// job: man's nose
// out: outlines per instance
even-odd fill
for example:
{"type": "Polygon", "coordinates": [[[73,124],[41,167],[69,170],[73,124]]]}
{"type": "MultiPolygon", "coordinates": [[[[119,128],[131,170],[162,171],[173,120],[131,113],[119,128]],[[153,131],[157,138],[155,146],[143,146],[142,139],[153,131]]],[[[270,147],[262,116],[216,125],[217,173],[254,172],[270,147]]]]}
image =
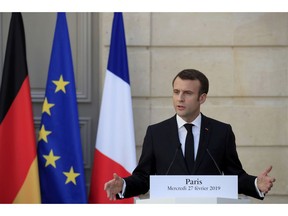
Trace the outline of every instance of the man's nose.
{"type": "Polygon", "coordinates": [[[179,93],[178,98],[179,101],[184,101],[184,94],[183,93],[179,93]]]}

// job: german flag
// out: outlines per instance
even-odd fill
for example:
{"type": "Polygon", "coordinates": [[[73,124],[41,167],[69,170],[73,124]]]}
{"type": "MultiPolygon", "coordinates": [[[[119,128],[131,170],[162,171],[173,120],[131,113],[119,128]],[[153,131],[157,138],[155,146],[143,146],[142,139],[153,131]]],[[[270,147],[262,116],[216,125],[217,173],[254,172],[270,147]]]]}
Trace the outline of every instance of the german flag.
{"type": "Polygon", "coordinates": [[[4,63],[0,93],[0,203],[41,203],[38,170],[35,132],[34,128],[32,106],[31,102],[30,87],[28,75],[28,70],[26,58],[26,51],[24,27],[21,13],[12,13],[9,30],[4,63]]]}

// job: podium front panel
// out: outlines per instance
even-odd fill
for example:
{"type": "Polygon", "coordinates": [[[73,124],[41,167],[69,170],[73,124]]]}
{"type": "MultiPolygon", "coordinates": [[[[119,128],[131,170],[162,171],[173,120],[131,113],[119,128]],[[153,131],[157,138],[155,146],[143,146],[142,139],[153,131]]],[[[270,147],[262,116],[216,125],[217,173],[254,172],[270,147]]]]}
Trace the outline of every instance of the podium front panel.
{"type": "Polygon", "coordinates": [[[192,197],[208,197],[221,198],[238,199],[238,177],[236,176],[210,175],[206,176],[198,175],[167,175],[163,176],[150,176],[150,198],[159,198],[192,197]]]}

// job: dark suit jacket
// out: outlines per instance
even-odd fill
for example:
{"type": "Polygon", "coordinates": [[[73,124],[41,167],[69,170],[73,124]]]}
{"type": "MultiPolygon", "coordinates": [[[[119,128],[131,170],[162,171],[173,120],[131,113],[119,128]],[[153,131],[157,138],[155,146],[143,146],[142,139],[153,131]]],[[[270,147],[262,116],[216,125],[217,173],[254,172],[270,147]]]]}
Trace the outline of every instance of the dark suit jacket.
{"type": "MultiPolygon", "coordinates": [[[[180,143],[178,133],[176,115],[171,118],[157,124],[151,125],[148,128],[144,140],[142,152],[139,162],[132,175],[126,178],[124,178],[126,182],[126,190],[124,196],[129,197],[145,194],[149,189],[149,175],[166,175],[168,170],[168,175],[189,175],[189,172],[185,163],[185,160],[181,149],[179,150],[180,143]],[[176,158],[169,170],[169,167],[176,153],[176,158]]],[[[194,168],[192,175],[219,175],[219,171],[207,151],[208,150],[216,162],[220,170],[223,171],[225,175],[238,175],[238,192],[250,196],[261,199],[256,191],[254,183],[256,176],[248,175],[243,169],[236,150],[235,137],[230,125],[218,121],[207,117],[202,114],[202,119],[199,146],[194,168]]]]}

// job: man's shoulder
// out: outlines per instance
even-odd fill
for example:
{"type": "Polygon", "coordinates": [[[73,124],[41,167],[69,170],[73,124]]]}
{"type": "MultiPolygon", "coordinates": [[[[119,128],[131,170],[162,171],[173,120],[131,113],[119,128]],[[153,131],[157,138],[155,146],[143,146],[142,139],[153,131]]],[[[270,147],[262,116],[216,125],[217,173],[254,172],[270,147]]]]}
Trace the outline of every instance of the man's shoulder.
{"type": "Polygon", "coordinates": [[[150,125],[149,127],[156,128],[166,126],[177,125],[176,119],[176,115],[173,116],[160,122],[156,123],[150,125]]]}
{"type": "Polygon", "coordinates": [[[207,124],[217,126],[227,127],[231,127],[231,125],[230,124],[220,120],[212,118],[213,117],[208,117],[202,114],[202,120],[203,124],[207,124]]]}

